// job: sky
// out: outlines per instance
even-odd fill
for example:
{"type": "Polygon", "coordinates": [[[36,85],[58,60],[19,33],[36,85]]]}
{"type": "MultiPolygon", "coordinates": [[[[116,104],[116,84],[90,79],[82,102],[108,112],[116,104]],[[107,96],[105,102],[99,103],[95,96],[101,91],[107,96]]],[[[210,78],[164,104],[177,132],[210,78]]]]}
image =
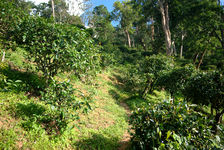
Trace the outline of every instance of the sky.
{"type": "MultiPolygon", "coordinates": [[[[118,0],[91,0],[93,5],[93,9],[95,6],[101,5],[105,5],[108,9],[110,11],[114,10],[113,9],[113,3],[118,0]]],[[[44,2],[48,2],[48,0],[30,0],[36,3],[34,4],[38,4],[44,2]]]]}
{"type": "MultiPolygon", "coordinates": [[[[92,5],[92,9],[93,8],[100,5],[105,5],[107,8],[110,13],[113,9],[113,3],[118,0],[91,0],[92,5]]],[[[47,3],[49,0],[29,0],[35,2],[35,4],[37,4],[45,2],[47,3]]],[[[73,13],[77,14],[76,13],[78,12],[79,13],[81,13],[81,11],[78,11],[79,9],[77,6],[77,2],[76,5],[75,3],[73,7],[77,10],[77,11],[73,13]]],[[[118,25],[118,22],[114,21],[112,23],[113,27],[114,26],[118,25]]],[[[70,0],[75,2],[78,0],[70,0]]]]}
{"type": "Polygon", "coordinates": [[[109,12],[113,10],[113,3],[118,0],[92,0],[93,8],[96,6],[103,5],[105,5],[107,7],[109,12]]]}

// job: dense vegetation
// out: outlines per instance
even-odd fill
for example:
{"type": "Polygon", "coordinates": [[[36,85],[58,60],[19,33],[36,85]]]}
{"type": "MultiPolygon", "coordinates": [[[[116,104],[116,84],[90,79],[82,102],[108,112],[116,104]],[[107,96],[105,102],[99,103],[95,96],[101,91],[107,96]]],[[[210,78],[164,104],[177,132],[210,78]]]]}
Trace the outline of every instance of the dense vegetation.
{"type": "MultiPolygon", "coordinates": [[[[97,6],[87,13],[88,9],[84,8],[86,12],[82,17],[69,13],[68,1],[62,0],[51,0],[47,3],[36,4],[23,0],[0,0],[0,7],[0,99],[0,149],[144,149],[224,149],[224,75],[224,8],[220,0],[137,0],[115,1],[113,9],[110,13],[104,5],[97,6]],[[119,24],[115,28],[112,24],[113,20],[119,24]]],[[[91,1],[85,0],[83,7],[91,1]]]]}

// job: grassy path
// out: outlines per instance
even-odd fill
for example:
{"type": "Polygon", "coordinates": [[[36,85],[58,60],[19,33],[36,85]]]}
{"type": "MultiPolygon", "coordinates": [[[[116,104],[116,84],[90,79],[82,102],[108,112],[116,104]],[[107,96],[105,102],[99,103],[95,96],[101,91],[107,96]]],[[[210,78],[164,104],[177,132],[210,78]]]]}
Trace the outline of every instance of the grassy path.
{"type": "MultiPolygon", "coordinates": [[[[96,82],[98,88],[95,89],[95,107],[93,111],[88,114],[88,116],[82,116],[80,120],[82,120],[80,128],[82,129],[78,132],[79,140],[75,144],[81,149],[108,149],[106,150],[114,149],[118,149],[123,150],[127,148],[130,138],[128,131],[129,126],[128,125],[128,118],[130,111],[127,105],[121,101],[129,97],[128,93],[123,90],[123,84],[118,80],[119,72],[114,72],[114,70],[110,70],[98,75],[96,82]]],[[[87,91],[89,87],[84,87],[87,91]]],[[[83,85],[78,85],[82,88],[83,88],[83,85]]]]}

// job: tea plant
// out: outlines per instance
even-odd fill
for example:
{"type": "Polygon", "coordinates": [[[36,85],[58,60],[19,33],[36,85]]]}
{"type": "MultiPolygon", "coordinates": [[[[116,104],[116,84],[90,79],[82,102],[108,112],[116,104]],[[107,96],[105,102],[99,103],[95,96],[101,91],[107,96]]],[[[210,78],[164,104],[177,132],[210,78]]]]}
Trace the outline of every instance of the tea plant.
{"type": "Polygon", "coordinates": [[[157,86],[160,86],[160,88],[163,88],[170,93],[172,98],[175,99],[176,96],[181,95],[182,95],[183,90],[184,90],[188,80],[196,71],[195,67],[192,65],[187,65],[183,67],[177,67],[169,71],[165,72],[162,73],[159,78],[157,84],[157,86]]]}
{"type": "MultiPolygon", "coordinates": [[[[87,100],[83,101],[79,100],[74,94],[75,89],[73,87],[68,81],[60,82],[58,82],[54,80],[53,79],[51,83],[45,92],[42,92],[42,97],[41,99],[51,106],[51,109],[54,115],[55,116],[51,116],[55,119],[56,123],[54,123],[58,126],[59,130],[63,132],[67,127],[70,122],[79,118],[78,115],[79,113],[77,112],[78,110],[83,108],[85,110],[84,108],[88,108],[91,109],[91,108],[87,100]]],[[[52,120],[51,117],[50,120],[52,120]]]]}
{"type": "Polygon", "coordinates": [[[216,71],[211,71],[209,72],[200,72],[191,77],[184,91],[184,96],[185,96],[187,100],[191,101],[193,103],[202,105],[207,106],[211,106],[211,110],[212,114],[213,115],[215,116],[214,120],[215,120],[214,128],[217,133],[217,128],[216,126],[220,124],[222,120],[222,117],[224,113],[224,79],[222,74],[216,71]],[[213,108],[216,112],[214,115],[213,113],[213,108]]]}
{"type": "Polygon", "coordinates": [[[156,86],[156,81],[157,83],[158,79],[163,71],[166,71],[172,68],[173,64],[171,59],[167,57],[159,55],[153,55],[149,57],[146,57],[146,60],[141,64],[140,64],[139,68],[139,72],[144,80],[145,80],[143,84],[145,85],[144,89],[142,93],[143,98],[145,98],[147,93],[152,93],[156,86]]]}
{"type": "Polygon", "coordinates": [[[76,72],[85,73],[90,70],[95,70],[99,64],[99,56],[97,47],[94,45],[93,41],[86,32],[81,30],[75,26],[63,24],[54,24],[53,20],[46,19],[38,17],[29,16],[21,23],[15,32],[17,32],[16,36],[15,41],[20,45],[28,52],[29,60],[34,62],[37,66],[37,69],[41,71],[46,79],[50,80],[50,78],[61,72],[75,70],[76,72]]]}
{"type": "Polygon", "coordinates": [[[133,133],[132,134],[132,141],[134,149],[197,149],[206,149],[223,148],[223,145],[220,144],[220,138],[211,133],[211,124],[210,119],[200,113],[193,110],[191,106],[184,102],[179,102],[177,101],[172,104],[168,101],[165,101],[160,104],[152,105],[137,109],[131,116],[130,123],[132,126],[133,133]]]}

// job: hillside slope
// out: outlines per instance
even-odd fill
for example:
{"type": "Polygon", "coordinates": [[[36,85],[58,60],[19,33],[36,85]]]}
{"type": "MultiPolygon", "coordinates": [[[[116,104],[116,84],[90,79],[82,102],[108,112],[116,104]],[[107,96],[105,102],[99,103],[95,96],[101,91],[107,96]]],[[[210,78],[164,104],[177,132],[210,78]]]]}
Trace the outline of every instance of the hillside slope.
{"type": "Polygon", "coordinates": [[[58,78],[61,80],[68,78],[70,79],[76,89],[87,95],[93,95],[91,104],[92,110],[90,110],[88,114],[81,114],[79,119],[71,129],[59,136],[55,136],[51,135],[50,131],[46,130],[46,124],[39,122],[37,118],[41,118],[41,116],[45,115],[49,108],[37,97],[28,98],[27,93],[21,92],[0,92],[0,149],[105,149],[109,150],[116,149],[125,149],[130,137],[128,133],[128,115],[129,111],[127,105],[121,102],[128,97],[128,93],[124,92],[122,88],[123,84],[118,81],[119,74],[119,70],[114,69],[110,69],[98,75],[94,81],[94,85],[85,84],[79,81],[76,81],[65,75],[58,78]]]}

